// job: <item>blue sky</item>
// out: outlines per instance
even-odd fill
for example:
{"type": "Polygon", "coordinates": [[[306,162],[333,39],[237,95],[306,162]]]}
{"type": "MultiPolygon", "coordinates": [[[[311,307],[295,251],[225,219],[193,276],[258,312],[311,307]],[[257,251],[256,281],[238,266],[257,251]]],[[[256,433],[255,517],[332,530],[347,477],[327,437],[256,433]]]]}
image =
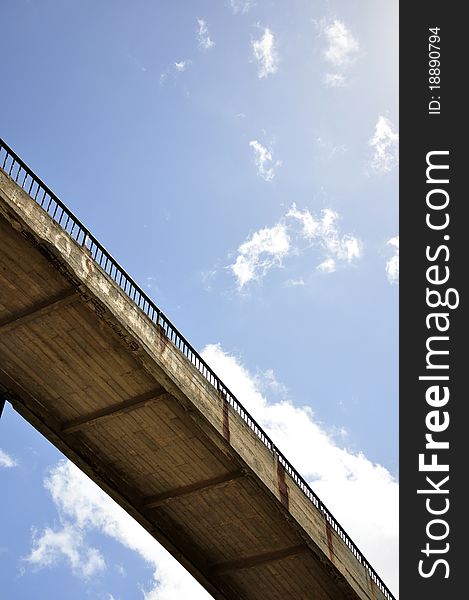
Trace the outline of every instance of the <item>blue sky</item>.
{"type": "MultiPolygon", "coordinates": [[[[398,368],[398,22],[397,1],[175,1],[5,0],[2,4],[2,44],[6,54],[2,62],[1,135],[76,213],[215,367],[321,495],[395,592],[397,586],[398,368]]],[[[150,552],[144,534],[136,548],[125,516],[112,512],[116,523],[127,523],[119,536],[104,517],[98,522],[84,519],[82,509],[93,496],[67,496],[79,476],[40,435],[6,407],[0,426],[1,499],[0,578],[10,598],[76,598],[173,600],[184,593],[171,587],[180,577],[194,599],[198,592],[161,551],[150,552]],[[70,539],[82,541],[71,548],[70,539]]]]}

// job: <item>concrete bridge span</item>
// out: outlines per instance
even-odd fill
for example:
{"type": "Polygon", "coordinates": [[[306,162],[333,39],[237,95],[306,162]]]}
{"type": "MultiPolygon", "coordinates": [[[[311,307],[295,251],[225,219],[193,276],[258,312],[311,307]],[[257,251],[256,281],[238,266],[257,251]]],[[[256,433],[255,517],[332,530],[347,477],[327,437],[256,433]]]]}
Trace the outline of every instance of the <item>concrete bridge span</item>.
{"type": "Polygon", "coordinates": [[[0,142],[0,400],[9,401],[18,412],[119,503],[181,562],[214,598],[240,600],[393,600],[391,593],[337,521],[274,444],[178,330],[84,226],[4,142],[0,142]]]}

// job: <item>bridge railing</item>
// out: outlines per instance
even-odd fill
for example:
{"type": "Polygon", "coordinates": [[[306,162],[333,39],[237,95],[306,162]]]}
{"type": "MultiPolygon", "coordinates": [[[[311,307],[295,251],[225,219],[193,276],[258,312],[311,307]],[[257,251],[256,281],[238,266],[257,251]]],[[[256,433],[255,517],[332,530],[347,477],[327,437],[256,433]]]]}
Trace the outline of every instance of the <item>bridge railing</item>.
{"type": "Polygon", "coordinates": [[[367,571],[370,577],[388,600],[394,600],[393,596],[371,565],[332,514],[322,502],[302,476],[296,470],[261,427],[193,347],[149,297],[82,223],[49,188],[22,160],[0,137],[0,168],[31,197],[79,245],[86,248],[95,262],[129,297],[145,314],[152,322],[163,330],[166,336],[242,418],[259,439],[276,455],[279,462],[307,497],[323,514],[326,521],[342,540],[367,571]]]}

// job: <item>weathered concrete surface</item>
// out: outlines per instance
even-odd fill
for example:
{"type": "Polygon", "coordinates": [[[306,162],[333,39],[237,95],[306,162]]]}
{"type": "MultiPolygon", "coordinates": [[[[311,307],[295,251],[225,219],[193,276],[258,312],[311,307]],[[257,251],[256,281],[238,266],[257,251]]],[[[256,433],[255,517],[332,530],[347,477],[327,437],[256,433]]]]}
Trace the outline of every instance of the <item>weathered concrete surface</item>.
{"type": "Polygon", "coordinates": [[[15,408],[152,533],[216,598],[253,599],[381,600],[384,596],[352,552],[285,471],[270,450],[183,355],[94,262],[27,194],[0,170],[0,382],[15,408]]]}

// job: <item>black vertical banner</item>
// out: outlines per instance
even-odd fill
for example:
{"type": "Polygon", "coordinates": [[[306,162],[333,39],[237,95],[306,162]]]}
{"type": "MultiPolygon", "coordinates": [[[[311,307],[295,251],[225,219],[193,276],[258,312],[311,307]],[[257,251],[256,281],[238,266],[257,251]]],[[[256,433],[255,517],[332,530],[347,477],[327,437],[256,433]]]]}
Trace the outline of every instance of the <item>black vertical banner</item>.
{"type": "Polygon", "coordinates": [[[469,402],[465,379],[469,379],[469,357],[465,339],[468,333],[467,292],[469,232],[466,219],[469,197],[464,185],[468,179],[465,101],[469,29],[463,15],[465,4],[431,0],[426,2],[401,4],[400,17],[400,268],[400,599],[450,600],[469,596],[463,583],[469,496],[466,485],[469,436],[466,406],[469,402]]]}

